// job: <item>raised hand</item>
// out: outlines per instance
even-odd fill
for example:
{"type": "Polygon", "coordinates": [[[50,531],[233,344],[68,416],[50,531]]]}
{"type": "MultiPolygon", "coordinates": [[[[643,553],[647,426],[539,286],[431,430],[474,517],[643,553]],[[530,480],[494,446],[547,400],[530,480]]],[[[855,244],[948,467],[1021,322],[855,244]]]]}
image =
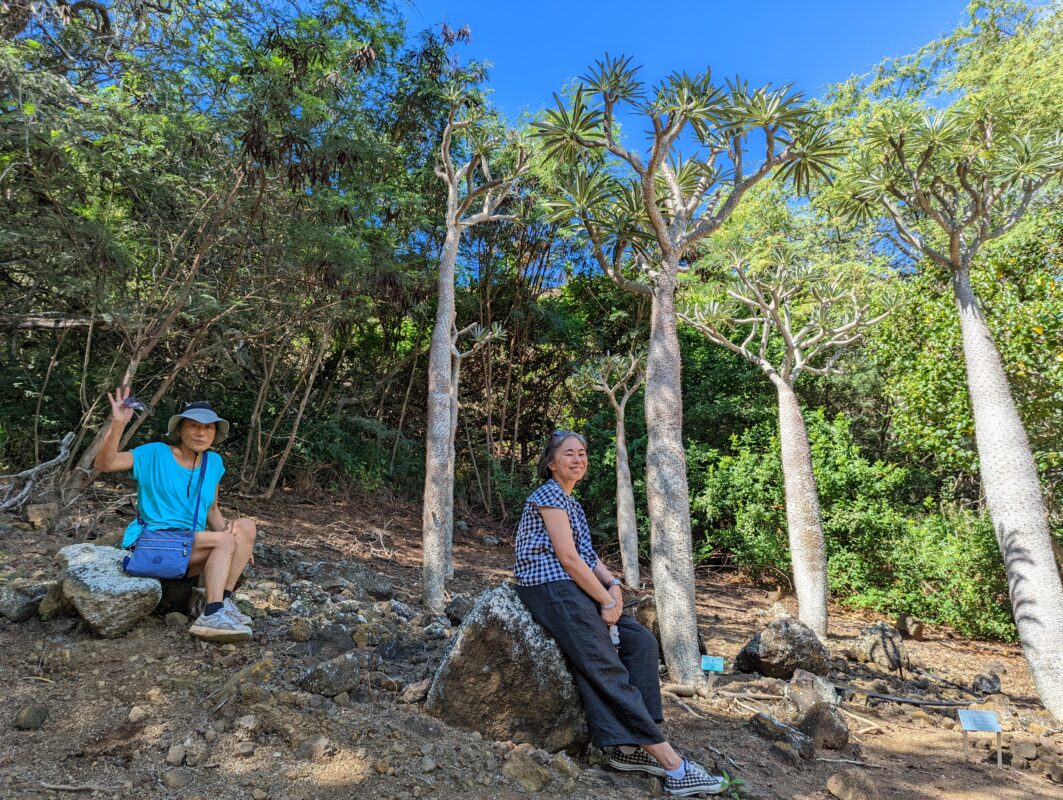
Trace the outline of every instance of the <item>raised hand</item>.
{"type": "Polygon", "coordinates": [[[119,425],[124,426],[131,420],[135,412],[133,408],[125,405],[125,401],[130,395],[130,388],[118,387],[113,396],[107,392],[107,397],[111,405],[112,413],[112,420],[119,425]]]}

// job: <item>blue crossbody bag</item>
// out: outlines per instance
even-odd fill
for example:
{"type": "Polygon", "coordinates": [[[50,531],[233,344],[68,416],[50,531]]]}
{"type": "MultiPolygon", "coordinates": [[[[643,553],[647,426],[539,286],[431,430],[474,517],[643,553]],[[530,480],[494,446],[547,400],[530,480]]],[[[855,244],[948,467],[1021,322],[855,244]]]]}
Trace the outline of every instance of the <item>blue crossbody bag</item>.
{"type": "Polygon", "coordinates": [[[191,530],[153,530],[147,528],[138,510],[138,519],[142,528],[141,534],[131,549],[131,553],[123,559],[123,569],[131,576],[173,580],[182,578],[186,575],[198,521],[201,489],[204,481],[209,453],[204,453],[199,473],[191,530]]]}

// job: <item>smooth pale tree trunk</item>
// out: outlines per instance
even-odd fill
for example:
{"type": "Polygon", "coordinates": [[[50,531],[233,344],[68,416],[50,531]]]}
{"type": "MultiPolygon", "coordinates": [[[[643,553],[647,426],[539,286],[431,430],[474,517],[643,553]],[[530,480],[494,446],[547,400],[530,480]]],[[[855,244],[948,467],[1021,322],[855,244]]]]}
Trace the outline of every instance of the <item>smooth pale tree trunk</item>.
{"type": "Polygon", "coordinates": [[[681,363],[674,296],[677,264],[663,264],[653,295],[651,309],[651,331],[648,351],[645,396],[645,414],[648,437],[647,450],[647,493],[651,532],[652,573],[664,655],[673,681],[688,684],[700,683],[704,678],[700,668],[687,476],[682,430],[681,363]]]}
{"type": "Polygon", "coordinates": [[[998,350],[983,317],[966,269],[957,269],[953,275],[953,287],[959,311],[968,387],[973,409],[977,450],[986,500],[1006,569],[1011,602],[1019,637],[1042,703],[1054,717],[1063,721],[1063,588],[1054,555],[1038,474],[1024,426],[1018,414],[998,350]]]}
{"type": "Polygon", "coordinates": [[[440,261],[437,293],[438,303],[429,356],[425,481],[423,500],[423,564],[423,601],[426,607],[437,614],[443,610],[445,581],[448,569],[449,527],[452,523],[454,445],[453,436],[456,414],[453,375],[453,334],[455,323],[455,294],[454,279],[460,232],[458,225],[449,225],[440,261]]]}
{"type": "Polygon", "coordinates": [[[618,539],[620,544],[624,584],[637,589],[640,581],[638,554],[637,528],[633,490],[626,441],[625,404],[612,401],[616,415],[616,459],[617,515],[618,539]]]}
{"type": "Polygon", "coordinates": [[[827,636],[827,602],[828,596],[827,565],[816,482],[814,477],[808,433],[795,392],[790,384],[779,375],[771,375],[772,380],[777,389],[780,439],[788,533],[795,587],[799,608],[799,620],[809,626],[821,639],[827,636]]]}

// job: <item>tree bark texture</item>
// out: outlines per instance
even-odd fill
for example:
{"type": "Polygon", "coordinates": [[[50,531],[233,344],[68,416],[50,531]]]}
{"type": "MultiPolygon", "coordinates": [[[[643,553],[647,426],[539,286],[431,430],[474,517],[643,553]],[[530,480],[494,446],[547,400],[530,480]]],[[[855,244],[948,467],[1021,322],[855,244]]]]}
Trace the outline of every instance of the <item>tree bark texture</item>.
{"type": "Polygon", "coordinates": [[[645,414],[648,437],[647,450],[647,491],[651,533],[652,573],[664,654],[673,682],[689,684],[699,683],[704,679],[700,668],[687,476],[682,432],[681,363],[674,294],[677,264],[664,264],[653,294],[645,396],[645,414]]]}
{"type": "Polygon", "coordinates": [[[1037,690],[1046,709],[1058,719],[1063,720],[1063,586],[1057,569],[1038,474],[1024,426],[1015,405],[1001,359],[972,288],[967,270],[960,268],[953,273],[953,287],[959,311],[968,387],[973,410],[977,451],[986,500],[1005,565],[1016,626],[1037,690]]]}
{"type": "Polygon", "coordinates": [[[638,539],[635,506],[626,440],[625,406],[614,402],[614,409],[616,413],[616,456],[617,520],[618,538],[620,545],[623,575],[625,584],[634,588],[639,588],[640,572],[638,556],[638,539]]]}
{"type": "Polygon", "coordinates": [[[423,581],[423,600],[426,607],[435,613],[442,612],[444,604],[444,587],[448,569],[449,533],[448,528],[452,523],[453,495],[453,435],[457,410],[454,389],[453,333],[455,328],[455,270],[460,234],[460,228],[455,224],[448,227],[440,262],[437,289],[438,305],[429,354],[425,481],[423,501],[423,550],[422,559],[423,581]]]}
{"type": "Polygon", "coordinates": [[[813,470],[810,445],[807,430],[796,395],[791,385],[783,377],[775,375],[772,379],[778,389],[779,427],[788,534],[794,580],[799,607],[799,620],[809,626],[821,639],[827,636],[827,604],[828,596],[827,561],[822,529],[818,492],[813,470]]]}

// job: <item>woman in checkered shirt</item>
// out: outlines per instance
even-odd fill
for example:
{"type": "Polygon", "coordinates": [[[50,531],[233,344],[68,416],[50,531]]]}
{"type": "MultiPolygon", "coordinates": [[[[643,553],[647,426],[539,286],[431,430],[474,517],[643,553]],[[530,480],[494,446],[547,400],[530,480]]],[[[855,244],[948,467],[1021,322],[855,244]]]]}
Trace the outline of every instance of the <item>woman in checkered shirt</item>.
{"type": "Polygon", "coordinates": [[[579,689],[594,745],[608,750],[610,765],[619,770],[646,772],[663,778],[666,794],[677,796],[720,793],[725,786],[723,779],[710,775],[698,763],[680,757],[659,731],[657,724],[663,720],[658,673],[658,645],[653,635],[630,616],[622,616],[623,602],[620,582],[599,559],[592,545],[589,527],[583,508],[571,495],[574,486],[585,476],[588,464],[587,441],[580,433],[558,430],[546,442],[538,463],[538,474],[545,482],[526,501],[516,534],[516,590],[537,623],[549,632],[565,655],[579,689]]]}

